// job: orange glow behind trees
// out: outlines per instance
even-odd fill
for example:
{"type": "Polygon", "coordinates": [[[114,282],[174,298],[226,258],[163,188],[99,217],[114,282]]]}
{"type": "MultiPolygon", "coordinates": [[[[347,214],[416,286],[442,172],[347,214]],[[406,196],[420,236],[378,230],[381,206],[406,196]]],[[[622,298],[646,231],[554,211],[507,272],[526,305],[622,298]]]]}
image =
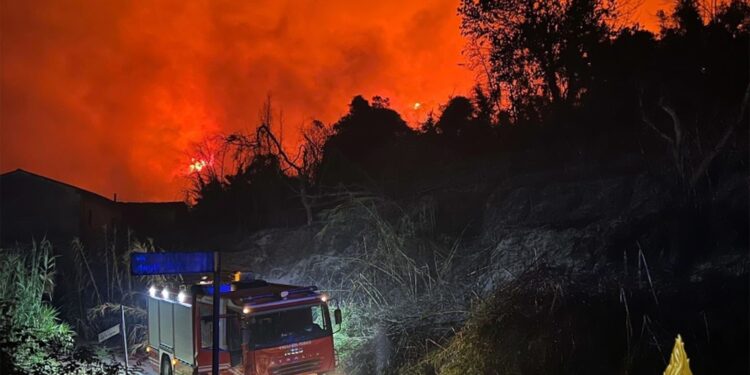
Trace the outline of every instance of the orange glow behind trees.
{"type": "MultiPolygon", "coordinates": [[[[211,1],[107,2],[88,0],[73,2],[41,1],[3,1],[2,6],[2,62],[0,124],[0,172],[23,168],[109,196],[116,192],[126,200],[182,200],[187,183],[184,176],[203,170],[211,161],[194,155],[195,145],[218,133],[252,129],[258,123],[258,113],[268,93],[273,95],[274,105],[283,111],[284,129],[273,129],[290,149],[300,141],[300,128],[315,118],[330,124],[344,113],[353,95],[388,97],[393,108],[414,125],[454,95],[469,94],[476,75],[466,68],[456,0],[424,2],[383,1],[371,4],[347,1],[279,1],[253,2],[211,1]]],[[[655,29],[657,8],[664,6],[660,0],[650,0],[630,16],[655,29]]]]}

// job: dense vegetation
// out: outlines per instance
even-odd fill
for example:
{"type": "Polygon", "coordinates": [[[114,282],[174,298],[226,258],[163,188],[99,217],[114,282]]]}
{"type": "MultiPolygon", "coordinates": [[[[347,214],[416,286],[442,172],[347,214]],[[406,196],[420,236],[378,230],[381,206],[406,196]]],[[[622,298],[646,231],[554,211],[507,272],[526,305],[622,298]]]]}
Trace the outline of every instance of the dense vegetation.
{"type": "Polygon", "coordinates": [[[4,249],[0,250],[0,373],[7,374],[114,374],[121,368],[118,364],[109,364],[101,362],[90,349],[74,346],[75,333],[69,325],[60,321],[56,309],[49,304],[54,288],[55,258],[52,254],[51,244],[47,241],[33,244],[30,248],[4,249]]]}

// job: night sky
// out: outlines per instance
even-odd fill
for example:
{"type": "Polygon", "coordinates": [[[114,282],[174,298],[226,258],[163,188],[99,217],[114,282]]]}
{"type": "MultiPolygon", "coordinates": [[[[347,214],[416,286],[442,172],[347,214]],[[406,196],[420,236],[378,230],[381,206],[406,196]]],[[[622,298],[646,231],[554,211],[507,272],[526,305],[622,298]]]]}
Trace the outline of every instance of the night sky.
{"type": "MultiPolygon", "coordinates": [[[[2,1],[2,51],[0,172],[21,168],[86,188],[109,197],[115,192],[121,200],[182,200],[195,144],[217,133],[254,128],[260,107],[270,92],[275,106],[283,111],[285,145],[295,146],[300,125],[316,118],[330,124],[347,111],[347,105],[354,95],[389,97],[392,106],[413,126],[453,95],[468,94],[475,81],[475,74],[466,68],[456,0],[424,2],[393,0],[364,3],[348,1],[213,1],[105,2],[96,0],[70,2],[40,1],[2,1]]],[[[628,22],[636,21],[655,31],[657,9],[669,7],[669,1],[645,0],[627,15],[628,22]]]]}

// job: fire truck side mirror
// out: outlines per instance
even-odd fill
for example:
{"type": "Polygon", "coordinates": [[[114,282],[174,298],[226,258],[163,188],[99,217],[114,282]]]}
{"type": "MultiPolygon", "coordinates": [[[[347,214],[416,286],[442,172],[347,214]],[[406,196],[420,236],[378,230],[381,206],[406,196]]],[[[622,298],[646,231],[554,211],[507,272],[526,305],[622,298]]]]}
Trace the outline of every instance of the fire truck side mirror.
{"type": "Polygon", "coordinates": [[[334,311],[334,320],[336,325],[340,325],[342,322],[342,313],[340,309],[338,308],[337,307],[334,311]]]}

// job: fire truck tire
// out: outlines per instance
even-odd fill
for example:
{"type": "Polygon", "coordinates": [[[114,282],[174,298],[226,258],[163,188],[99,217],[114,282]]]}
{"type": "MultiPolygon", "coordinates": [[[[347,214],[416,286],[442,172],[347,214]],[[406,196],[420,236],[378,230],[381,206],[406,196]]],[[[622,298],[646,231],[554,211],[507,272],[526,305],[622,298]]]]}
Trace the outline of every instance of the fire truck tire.
{"type": "Polygon", "coordinates": [[[170,360],[168,356],[163,354],[160,369],[160,375],[173,375],[173,372],[170,360]]]}

